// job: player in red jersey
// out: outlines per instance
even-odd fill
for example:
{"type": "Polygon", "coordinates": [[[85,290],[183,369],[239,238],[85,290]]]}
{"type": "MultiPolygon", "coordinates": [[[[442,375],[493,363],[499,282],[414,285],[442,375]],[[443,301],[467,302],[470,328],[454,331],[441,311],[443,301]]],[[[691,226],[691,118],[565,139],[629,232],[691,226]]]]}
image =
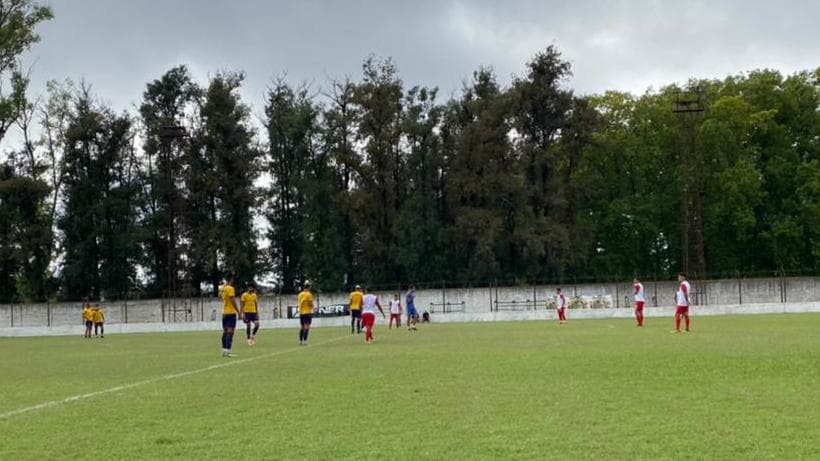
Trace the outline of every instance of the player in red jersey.
{"type": "Polygon", "coordinates": [[[638,327],[642,327],[644,317],[643,313],[643,309],[645,302],[644,288],[642,284],[636,277],[633,282],[633,288],[635,304],[635,314],[638,327]]]}
{"type": "Polygon", "coordinates": [[[685,331],[690,332],[690,319],[689,315],[690,295],[691,287],[684,273],[679,273],[678,276],[679,285],[676,294],[676,302],[675,327],[674,333],[680,333],[680,328],[681,318],[685,318],[685,331]]]}

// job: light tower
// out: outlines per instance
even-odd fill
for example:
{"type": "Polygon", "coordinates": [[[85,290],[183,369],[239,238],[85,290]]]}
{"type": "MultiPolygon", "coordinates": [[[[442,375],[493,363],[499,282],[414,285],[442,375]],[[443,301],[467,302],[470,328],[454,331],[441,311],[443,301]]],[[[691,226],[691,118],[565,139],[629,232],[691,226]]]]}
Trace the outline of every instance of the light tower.
{"type": "MultiPolygon", "coordinates": [[[[677,93],[673,111],[678,117],[682,124],[680,147],[680,167],[682,183],[682,238],[681,242],[682,258],[682,268],[691,280],[703,280],[706,270],[704,232],[703,227],[703,208],[702,203],[703,185],[702,170],[705,166],[700,162],[696,147],[696,135],[697,121],[702,118],[704,111],[703,88],[699,87],[677,93]]],[[[695,290],[695,303],[700,304],[706,303],[706,299],[699,299],[698,295],[703,296],[702,290],[695,290]]]]}

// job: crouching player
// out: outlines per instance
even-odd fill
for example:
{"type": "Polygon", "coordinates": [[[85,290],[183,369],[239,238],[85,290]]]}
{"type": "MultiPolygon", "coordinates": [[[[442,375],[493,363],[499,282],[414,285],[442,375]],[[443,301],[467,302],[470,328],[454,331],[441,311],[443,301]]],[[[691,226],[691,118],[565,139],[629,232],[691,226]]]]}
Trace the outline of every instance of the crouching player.
{"type": "Polygon", "coordinates": [[[373,330],[376,319],[376,308],[380,312],[383,318],[386,318],[383,310],[376,295],[369,292],[369,288],[364,291],[366,293],[363,299],[363,306],[362,321],[365,331],[365,339],[367,344],[371,344],[373,341],[373,330]]]}
{"type": "Polygon", "coordinates": [[[246,328],[247,343],[250,347],[256,344],[256,340],[255,338],[260,326],[259,319],[257,296],[253,285],[249,285],[246,291],[242,295],[240,299],[242,307],[242,312],[246,328]]]}

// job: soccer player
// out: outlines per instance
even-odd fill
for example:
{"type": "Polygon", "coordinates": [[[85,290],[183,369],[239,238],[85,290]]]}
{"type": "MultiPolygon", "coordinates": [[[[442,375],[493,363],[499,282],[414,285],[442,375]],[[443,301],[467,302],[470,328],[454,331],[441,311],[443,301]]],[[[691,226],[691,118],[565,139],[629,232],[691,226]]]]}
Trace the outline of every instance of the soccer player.
{"type": "Polygon", "coordinates": [[[555,300],[556,308],[559,320],[559,325],[563,325],[567,322],[565,312],[567,306],[567,302],[566,297],[563,292],[561,288],[557,288],[556,293],[555,300]]]}
{"type": "Polygon", "coordinates": [[[104,314],[103,310],[97,302],[92,310],[93,311],[93,315],[94,333],[95,337],[99,334],[100,338],[104,338],[104,314]]]}
{"type": "Polygon", "coordinates": [[[310,290],[311,284],[306,281],[303,286],[302,291],[298,294],[297,303],[299,309],[300,319],[300,345],[306,346],[308,343],[308,336],[312,321],[312,316],[314,308],[314,298],[310,290]]]}
{"type": "Polygon", "coordinates": [[[93,311],[90,304],[86,301],[83,306],[82,316],[85,326],[84,338],[91,338],[93,322],[93,311]]]}
{"type": "Polygon", "coordinates": [[[411,285],[408,290],[405,297],[407,310],[407,320],[408,330],[417,330],[418,314],[417,310],[414,303],[415,297],[415,286],[411,285]]]}
{"type": "Polygon", "coordinates": [[[690,325],[689,310],[690,300],[689,295],[691,287],[684,273],[679,273],[678,276],[679,285],[676,294],[676,302],[675,327],[674,333],[680,333],[680,328],[681,318],[685,318],[685,331],[690,332],[690,325]]]}
{"type": "Polygon", "coordinates": [[[366,344],[372,344],[373,340],[373,330],[376,319],[376,307],[380,313],[381,312],[383,318],[385,318],[385,314],[376,295],[369,292],[369,289],[365,288],[365,293],[366,293],[363,299],[363,307],[362,320],[365,331],[365,336],[366,344]]]}
{"type": "Polygon", "coordinates": [[[362,290],[360,285],[356,285],[354,291],[350,295],[349,306],[351,314],[351,334],[354,334],[354,324],[355,326],[355,332],[360,334],[362,329],[361,311],[362,307],[362,303],[364,295],[361,290],[362,290]]]}
{"type": "Polygon", "coordinates": [[[260,326],[259,320],[257,296],[255,291],[255,287],[251,284],[247,288],[240,298],[242,309],[242,313],[246,327],[247,342],[250,347],[256,344],[256,340],[255,338],[260,326]]]}
{"type": "Polygon", "coordinates": [[[642,284],[639,279],[635,278],[633,281],[633,288],[635,304],[635,314],[638,327],[642,327],[644,318],[643,313],[643,309],[645,302],[644,288],[642,284]]]}
{"type": "Polygon", "coordinates": [[[233,286],[234,280],[233,276],[229,276],[220,291],[221,297],[223,301],[223,307],[222,324],[223,328],[222,341],[222,357],[231,357],[235,356],[231,353],[232,343],[237,321],[237,317],[241,317],[241,311],[238,305],[235,295],[235,290],[233,286]]]}
{"type": "Polygon", "coordinates": [[[391,315],[389,325],[389,329],[392,329],[393,324],[395,319],[396,327],[398,328],[401,326],[400,321],[402,310],[402,308],[398,292],[389,303],[389,309],[391,315]]]}

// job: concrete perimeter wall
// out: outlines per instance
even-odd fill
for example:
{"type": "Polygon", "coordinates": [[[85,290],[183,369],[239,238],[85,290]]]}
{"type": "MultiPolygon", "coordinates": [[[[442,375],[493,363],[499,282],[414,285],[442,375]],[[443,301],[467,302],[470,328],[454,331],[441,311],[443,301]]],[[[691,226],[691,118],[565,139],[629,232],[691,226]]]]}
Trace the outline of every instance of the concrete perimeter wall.
{"type": "MultiPolygon", "coordinates": [[[[428,311],[436,315],[446,312],[447,317],[455,319],[459,314],[478,322],[486,318],[513,318],[517,315],[546,318],[557,285],[429,289],[416,291],[416,306],[420,312],[428,311]]],[[[820,302],[820,277],[797,278],[735,279],[713,280],[693,284],[693,299],[696,306],[735,312],[741,306],[755,306],[773,304],[800,306],[820,302]]],[[[198,298],[198,299],[122,301],[101,304],[105,311],[107,330],[114,333],[114,325],[129,324],[128,331],[135,331],[131,324],[145,324],[192,325],[219,321],[222,303],[216,298],[198,298]]],[[[82,325],[80,303],[58,303],[51,304],[0,305],[0,329],[24,327],[65,326],[75,327],[82,325]]],[[[607,284],[582,284],[561,286],[571,299],[571,316],[577,316],[573,311],[602,311],[588,315],[607,316],[608,309],[623,310],[628,316],[632,305],[631,283],[607,284]]],[[[283,322],[288,305],[295,305],[295,295],[259,297],[260,317],[269,326],[272,321],[283,322]]],[[[673,306],[676,281],[644,282],[648,308],[668,308],[673,306]]],[[[317,293],[316,297],[318,306],[348,303],[348,293],[317,293]]],[[[394,292],[380,291],[379,295],[384,306],[394,292]]]]}
{"type": "MultiPolygon", "coordinates": [[[[700,307],[693,307],[689,312],[694,316],[771,314],[820,313],[820,301],[810,303],[770,303],[700,307]]],[[[539,310],[537,311],[517,311],[449,313],[432,314],[431,319],[434,323],[498,322],[503,321],[556,321],[555,310],[539,310]]],[[[221,323],[217,321],[196,322],[179,323],[123,323],[106,325],[105,330],[107,334],[162,332],[215,331],[221,330],[221,323]]],[[[12,327],[0,328],[0,337],[53,336],[81,335],[83,330],[81,325],[47,327],[12,327]]],[[[574,309],[568,313],[568,320],[620,318],[630,318],[634,315],[632,309],[624,308],[601,308],[599,309],[574,309]]],[[[314,318],[313,327],[349,327],[350,317],[314,318]]],[[[263,322],[263,328],[299,328],[299,319],[276,319],[263,322]]],[[[645,307],[644,312],[646,317],[673,317],[675,307],[645,307]]],[[[379,319],[376,326],[384,327],[384,319],[379,319]]]]}

